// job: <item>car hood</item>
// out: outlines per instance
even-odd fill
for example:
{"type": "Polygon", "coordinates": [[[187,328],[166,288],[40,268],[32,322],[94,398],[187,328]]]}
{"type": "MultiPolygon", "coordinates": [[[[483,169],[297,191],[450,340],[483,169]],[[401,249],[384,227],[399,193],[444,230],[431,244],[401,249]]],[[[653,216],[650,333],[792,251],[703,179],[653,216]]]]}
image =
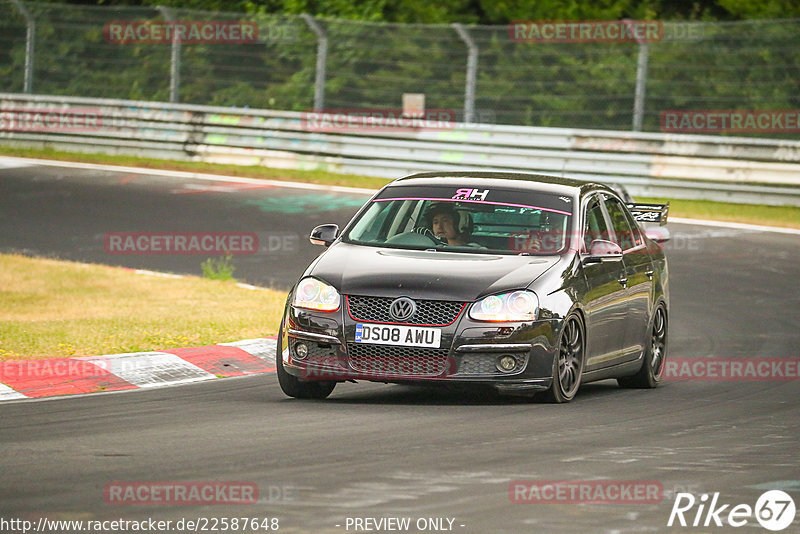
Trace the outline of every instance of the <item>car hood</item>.
{"type": "Polygon", "coordinates": [[[559,257],[551,256],[545,257],[439,252],[370,247],[350,244],[340,242],[332,246],[313,263],[306,273],[334,285],[342,294],[384,296],[405,296],[437,300],[473,301],[485,295],[529,287],[532,282],[559,261],[559,257]]]}

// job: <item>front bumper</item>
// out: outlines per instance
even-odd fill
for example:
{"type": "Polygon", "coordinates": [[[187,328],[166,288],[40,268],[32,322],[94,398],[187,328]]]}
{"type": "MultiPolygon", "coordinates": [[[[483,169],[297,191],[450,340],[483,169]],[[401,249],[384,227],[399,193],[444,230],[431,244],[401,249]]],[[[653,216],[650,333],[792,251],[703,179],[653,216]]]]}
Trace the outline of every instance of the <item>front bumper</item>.
{"type": "Polygon", "coordinates": [[[440,349],[355,343],[355,321],[340,309],[335,312],[320,312],[287,307],[280,343],[282,363],[286,372],[303,380],[350,381],[361,380],[389,383],[489,386],[508,394],[547,390],[552,384],[553,360],[557,353],[557,338],[560,320],[550,319],[524,323],[485,323],[471,320],[464,311],[453,324],[442,328],[440,349]],[[511,356],[515,362],[514,367],[501,372],[496,362],[503,356],[511,356]],[[297,349],[300,343],[305,346],[299,355],[297,349]]]}

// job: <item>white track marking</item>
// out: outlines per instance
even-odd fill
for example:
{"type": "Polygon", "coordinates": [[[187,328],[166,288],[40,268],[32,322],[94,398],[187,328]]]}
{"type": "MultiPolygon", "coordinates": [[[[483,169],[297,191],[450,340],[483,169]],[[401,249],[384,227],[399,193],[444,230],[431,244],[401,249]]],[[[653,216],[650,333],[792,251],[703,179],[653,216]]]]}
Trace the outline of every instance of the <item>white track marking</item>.
{"type": "Polygon", "coordinates": [[[7,157],[0,157],[0,169],[13,168],[22,168],[34,165],[18,158],[7,157]]]}
{"type": "Polygon", "coordinates": [[[174,355],[160,352],[135,353],[100,356],[81,357],[77,359],[89,361],[103,368],[110,373],[142,388],[191,382],[216,378],[216,376],[174,355]]]}
{"type": "Polygon", "coordinates": [[[8,158],[17,160],[27,165],[38,165],[126,173],[130,173],[154,176],[173,177],[222,182],[227,182],[258,185],[272,185],[278,187],[351,193],[369,195],[373,194],[378,190],[340,186],[328,186],[316,184],[240,177],[181,171],[149,169],[133,167],[49,160],[26,158],[8,158]]]}
{"type": "Polygon", "coordinates": [[[16,391],[8,386],[4,384],[0,383],[0,401],[12,400],[17,399],[26,399],[29,398],[25,395],[16,391]]]}
{"type": "Polygon", "coordinates": [[[273,339],[260,338],[256,339],[243,340],[229,343],[221,343],[218,345],[237,347],[254,356],[264,360],[271,364],[275,364],[275,356],[277,348],[277,340],[273,339]]]}

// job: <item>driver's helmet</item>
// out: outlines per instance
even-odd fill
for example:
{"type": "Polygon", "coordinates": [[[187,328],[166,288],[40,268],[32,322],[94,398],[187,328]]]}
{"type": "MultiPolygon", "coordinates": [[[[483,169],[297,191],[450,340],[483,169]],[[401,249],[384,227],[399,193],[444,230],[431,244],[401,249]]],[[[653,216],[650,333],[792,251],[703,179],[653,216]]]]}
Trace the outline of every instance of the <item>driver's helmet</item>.
{"type": "Polygon", "coordinates": [[[432,230],[433,220],[436,215],[442,214],[446,214],[450,215],[455,223],[457,230],[460,234],[472,234],[474,227],[472,217],[468,211],[456,208],[454,203],[450,202],[434,202],[424,212],[423,217],[426,227],[432,230]]]}

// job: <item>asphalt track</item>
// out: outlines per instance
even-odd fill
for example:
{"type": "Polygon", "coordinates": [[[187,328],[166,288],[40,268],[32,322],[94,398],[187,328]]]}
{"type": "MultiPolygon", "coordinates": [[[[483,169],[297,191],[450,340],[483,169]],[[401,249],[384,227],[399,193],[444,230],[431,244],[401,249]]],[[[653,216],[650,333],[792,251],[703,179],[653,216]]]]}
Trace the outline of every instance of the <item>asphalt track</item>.
{"type": "Polygon", "coordinates": [[[226,251],[215,246],[210,253],[187,248],[183,254],[165,254],[114,246],[106,236],[135,233],[230,233],[240,235],[256,234],[258,251],[233,255],[234,275],[239,280],[257,285],[288,288],[320,250],[308,243],[307,234],[314,225],[331,222],[344,225],[365,199],[365,195],[278,187],[260,184],[255,180],[238,183],[221,180],[177,180],[173,177],[44,166],[4,169],[0,165],[0,252],[11,252],[135,268],[202,275],[201,263],[207,258],[224,256],[226,251]]]}
{"type": "MultiPolygon", "coordinates": [[[[281,532],[356,532],[346,518],[409,517],[413,527],[419,518],[451,518],[453,532],[727,532],[732,527],[666,527],[677,492],[719,494],[720,503],[752,506],[766,489],[783,489],[800,505],[799,427],[800,381],[671,381],[652,391],[622,390],[610,381],[586,385],[571,404],[556,406],[507,398],[364,383],[339,385],[330,398],[322,402],[287,399],[271,374],[151,390],[0,404],[0,518],[176,520],[203,517],[278,517],[281,532]],[[118,506],[105,503],[103,488],[113,481],[249,481],[259,486],[260,501],[253,505],[118,506]],[[657,503],[573,504],[511,503],[508,486],[515,480],[582,480],[655,481],[663,487],[663,498],[657,503]]],[[[306,205],[300,197],[310,193],[288,189],[208,188],[209,182],[50,167],[0,168],[0,249],[79,260],[198,274],[201,256],[118,256],[104,252],[103,234],[115,231],[243,231],[298,234],[297,248],[236,257],[237,274],[249,282],[285,286],[318,251],[304,237],[315,223],[344,222],[355,209],[357,195],[317,191],[306,205]],[[328,199],[330,210],[313,203],[328,199]]],[[[799,236],[674,224],[669,249],[672,300],[669,357],[674,358],[797,358],[800,341],[800,246],[799,236]]],[[[767,532],[752,517],[740,532],[767,532]]],[[[785,532],[800,532],[800,517],[785,532]]],[[[696,506],[685,517],[692,522],[696,506]]]]}

